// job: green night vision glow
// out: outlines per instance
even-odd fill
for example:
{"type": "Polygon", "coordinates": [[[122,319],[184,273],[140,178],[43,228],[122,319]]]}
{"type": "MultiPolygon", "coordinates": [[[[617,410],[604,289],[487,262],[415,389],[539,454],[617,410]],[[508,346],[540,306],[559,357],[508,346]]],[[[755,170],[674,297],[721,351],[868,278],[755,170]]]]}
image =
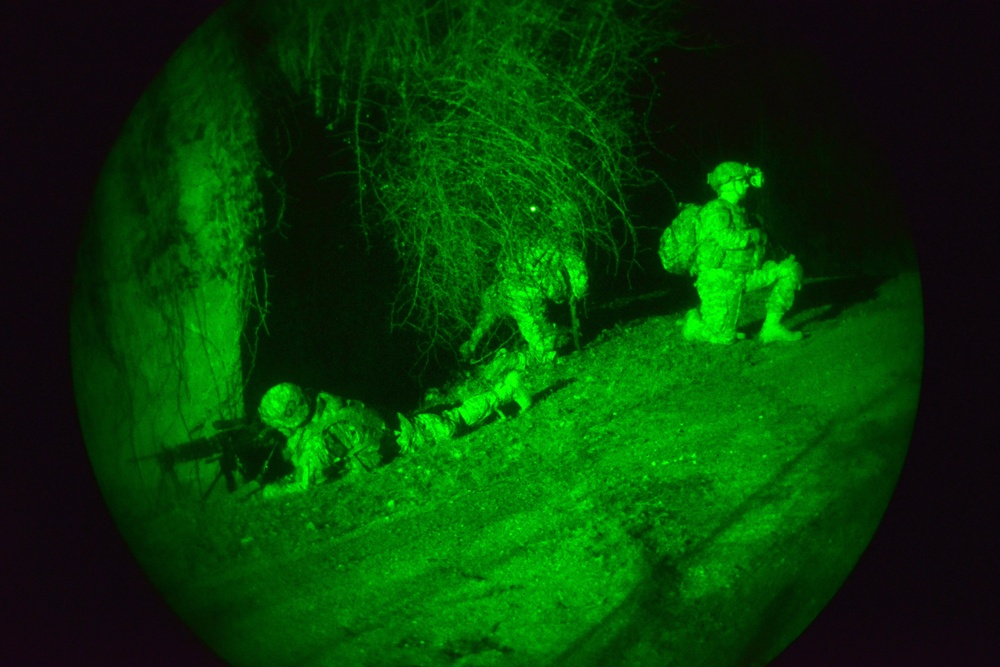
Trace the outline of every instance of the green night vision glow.
{"type": "MultiPolygon", "coordinates": [[[[913,426],[923,362],[921,290],[907,237],[880,225],[895,218],[894,200],[871,187],[865,151],[840,138],[835,120],[801,148],[794,123],[778,122],[764,144],[739,143],[743,110],[700,99],[702,83],[683,88],[679,70],[750,59],[723,49],[677,55],[679,13],[672,3],[447,0],[428,4],[397,0],[244,0],[222,9],[184,44],[138,102],[101,174],[79,254],[72,332],[74,374],[81,424],[98,482],[128,544],[164,599],[216,654],[235,665],[765,665],[799,635],[841,586],[873,534],[895,488],[913,426]],[[701,112],[675,122],[673,85],[701,112]],[[871,230],[842,226],[871,215],[871,230]]],[[[764,136],[755,117],[745,136],[764,136]]]]}

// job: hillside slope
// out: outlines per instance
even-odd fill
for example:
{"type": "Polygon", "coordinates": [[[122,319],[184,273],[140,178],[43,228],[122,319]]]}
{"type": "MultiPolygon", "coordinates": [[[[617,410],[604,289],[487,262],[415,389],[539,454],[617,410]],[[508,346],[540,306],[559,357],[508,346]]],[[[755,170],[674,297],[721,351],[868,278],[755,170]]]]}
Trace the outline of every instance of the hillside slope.
{"type": "Polygon", "coordinates": [[[536,399],[534,407],[439,447],[285,501],[239,501],[223,495],[202,508],[179,506],[144,525],[135,550],[178,611],[225,659],[240,665],[763,665],[803,629],[841,585],[872,535],[891,495],[908,445],[919,394],[923,337],[919,278],[911,273],[883,283],[856,281],[807,285],[789,323],[808,334],[802,342],[762,347],[753,337],[753,304],[747,304],[749,338],[725,348],[686,343],[675,323],[681,312],[667,294],[644,300],[642,316],[629,321],[629,303],[603,311],[616,321],[551,369],[525,375],[536,399]]]}

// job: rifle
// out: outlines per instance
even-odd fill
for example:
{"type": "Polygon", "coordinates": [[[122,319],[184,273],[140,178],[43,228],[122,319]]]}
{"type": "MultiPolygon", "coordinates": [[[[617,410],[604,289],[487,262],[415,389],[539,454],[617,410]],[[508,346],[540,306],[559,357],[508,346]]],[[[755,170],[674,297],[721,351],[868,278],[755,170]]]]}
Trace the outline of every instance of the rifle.
{"type": "Polygon", "coordinates": [[[171,447],[164,447],[157,453],[131,458],[132,462],[155,460],[159,463],[162,472],[178,483],[175,467],[180,464],[201,461],[208,463],[219,462],[219,471],[207,489],[202,495],[203,500],[208,497],[220,479],[225,477],[227,490],[231,493],[237,489],[235,472],[239,471],[243,479],[261,481],[268,468],[272,456],[279,443],[274,437],[274,430],[243,420],[218,420],[212,424],[219,431],[213,435],[199,438],[171,447]],[[271,450],[261,464],[262,454],[268,446],[271,450]]]}
{"type": "Polygon", "coordinates": [[[194,439],[182,444],[170,447],[164,447],[157,453],[134,457],[128,460],[135,462],[150,460],[156,460],[164,472],[171,472],[178,464],[193,462],[200,460],[217,461],[227,448],[225,442],[229,439],[228,430],[213,435],[194,439]]]}

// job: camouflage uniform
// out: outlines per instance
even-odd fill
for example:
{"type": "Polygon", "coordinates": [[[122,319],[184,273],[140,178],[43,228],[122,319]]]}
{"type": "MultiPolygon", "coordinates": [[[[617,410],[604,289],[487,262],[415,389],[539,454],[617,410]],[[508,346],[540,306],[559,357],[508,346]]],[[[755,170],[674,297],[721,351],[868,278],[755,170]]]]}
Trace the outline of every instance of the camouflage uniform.
{"type": "Polygon", "coordinates": [[[499,267],[501,279],[488,289],[482,300],[482,309],[470,338],[461,348],[462,355],[467,358],[471,356],[481,339],[500,318],[509,317],[513,319],[526,343],[532,360],[538,362],[549,362],[555,359],[558,338],[557,329],[546,317],[546,302],[564,303],[568,298],[579,300],[585,295],[588,283],[586,267],[580,252],[559,245],[550,238],[546,238],[533,245],[525,248],[518,256],[499,267]]]}
{"type": "Polygon", "coordinates": [[[431,444],[452,438],[460,427],[473,428],[481,424],[491,415],[499,411],[502,406],[513,401],[517,403],[521,410],[526,410],[531,404],[530,394],[521,384],[520,373],[512,372],[507,374],[504,380],[491,390],[473,396],[465,400],[457,407],[446,411],[439,415],[430,413],[417,414],[411,419],[399,413],[400,431],[397,441],[403,451],[408,452],[421,446],[431,444]]]}
{"type": "MultiPolygon", "coordinates": [[[[700,307],[688,313],[684,326],[684,334],[686,338],[726,344],[735,341],[741,301],[745,292],[772,288],[766,303],[767,317],[760,337],[766,342],[797,339],[800,335],[786,330],[778,324],[782,315],[793,306],[795,293],[802,285],[802,269],[792,255],[781,262],[765,261],[766,235],[760,230],[749,225],[745,208],[720,196],[703,207],[698,218],[696,236],[698,245],[693,272],[696,277],[695,286],[701,302],[700,307]]],[[[736,163],[724,163],[709,176],[709,182],[719,191],[724,178],[745,178],[752,170],[736,163]]]]}
{"type": "Polygon", "coordinates": [[[376,411],[357,401],[347,400],[322,392],[318,394],[313,410],[303,391],[295,385],[286,383],[275,386],[264,395],[259,410],[262,421],[282,432],[288,438],[283,454],[294,467],[294,478],[289,482],[264,488],[265,497],[303,491],[316,484],[340,477],[359,468],[370,470],[381,462],[380,446],[394,439],[404,453],[419,446],[450,439],[463,424],[469,427],[478,425],[507,402],[515,401],[523,410],[530,406],[530,394],[521,386],[519,374],[510,373],[500,385],[490,391],[470,398],[457,407],[440,414],[420,414],[410,419],[400,414],[400,431],[394,433],[376,411]]]}
{"type": "Polygon", "coordinates": [[[315,484],[344,475],[358,467],[370,469],[379,463],[380,444],[392,434],[385,422],[377,412],[357,401],[345,400],[324,392],[318,394],[311,415],[308,401],[300,388],[288,383],[273,387],[265,396],[260,407],[261,421],[280,430],[288,439],[282,455],[294,466],[294,478],[290,483],[266,487],[265,495],[302,491],[315,484]]]}

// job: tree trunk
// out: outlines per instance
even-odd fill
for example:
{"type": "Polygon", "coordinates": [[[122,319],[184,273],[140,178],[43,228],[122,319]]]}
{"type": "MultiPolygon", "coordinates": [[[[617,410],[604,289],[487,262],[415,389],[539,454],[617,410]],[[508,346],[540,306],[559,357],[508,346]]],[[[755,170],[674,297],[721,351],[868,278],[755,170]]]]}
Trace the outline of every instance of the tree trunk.
{"type": "Polygon", "coordinates": [[[262,214],[255,176],[258,160],[251,101],[237,69],[237,55],[217,23],[210,22],[181,49],[136,107],[102,173],[81,248],[73,310],[72,348],[77,399],[85,440],[98,478],[113,509],[134,509],[136,499],[162,499],[164,490],[204,491],[216,476],[218,464],[204,461],[165,468],[155,457],[165,449],[215,433],[214,421],[243,417],[241,337],[247,314],[253,255],[247,247],[262,214]]]}

